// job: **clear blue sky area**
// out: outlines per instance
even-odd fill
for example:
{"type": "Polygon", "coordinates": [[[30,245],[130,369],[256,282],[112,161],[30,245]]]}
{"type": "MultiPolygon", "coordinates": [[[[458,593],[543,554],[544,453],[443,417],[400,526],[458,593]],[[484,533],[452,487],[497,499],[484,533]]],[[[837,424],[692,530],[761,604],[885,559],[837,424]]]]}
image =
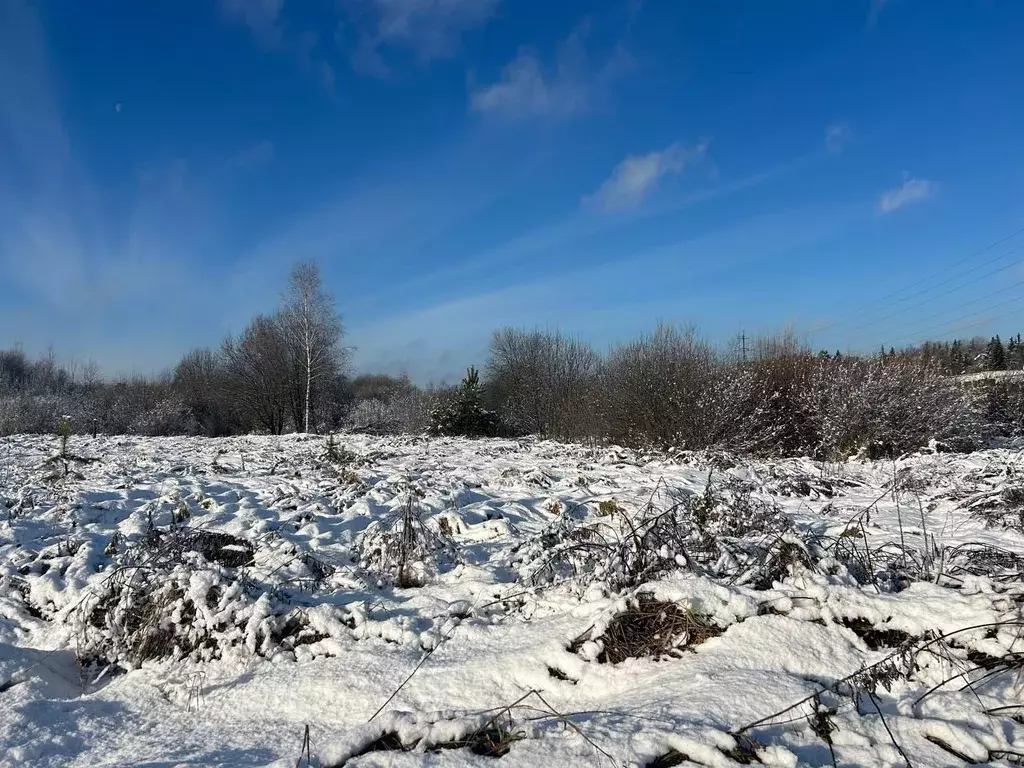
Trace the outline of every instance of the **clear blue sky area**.
{"type": "Polygon", "coordinates": [[[0,0],[0,347],[20,343],[33,355],[52,344],[60,358],[96,359],[108,374],[160,371],[193,346],[212,345],[275,303],[289,267],[296,259],[317,259],[341,308],[360,370],[405,371],[421,382],[456,378],[468,362],[481,362],[490,331],[501,325],[558,328],[604,345],[665,321],[696,324],[714,341],[795,324],[820,348],[870,349],[932,337],[1024,331],[1024,234],[959,265],[963,259],[1024,227],[1024,4],[1016,0],[724,0],[720,2],[528,0],[239,0],[182,2],[0,0]]]}

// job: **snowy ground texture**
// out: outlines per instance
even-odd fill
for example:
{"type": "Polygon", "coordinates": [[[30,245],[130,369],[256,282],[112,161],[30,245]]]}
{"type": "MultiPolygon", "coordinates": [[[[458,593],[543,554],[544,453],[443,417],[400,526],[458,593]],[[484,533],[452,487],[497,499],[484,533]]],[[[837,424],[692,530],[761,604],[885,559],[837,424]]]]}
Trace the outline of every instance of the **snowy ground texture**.
{"type": "Polygon", "coordinates": [[[736,764],[874,766],[1015,765],[1024,760],[1023,465],[1020,451],[992,450],[969,455],[923,454],[880,463],[759,462],[718,455],[643,456],[623,449],[521,441],[403,438],[290,436],[221,439],[73,438],[65,459],[51,437],[0,439],[0,764],[43,766],[317,765],[322,766],[728,766],[736,764]]]}

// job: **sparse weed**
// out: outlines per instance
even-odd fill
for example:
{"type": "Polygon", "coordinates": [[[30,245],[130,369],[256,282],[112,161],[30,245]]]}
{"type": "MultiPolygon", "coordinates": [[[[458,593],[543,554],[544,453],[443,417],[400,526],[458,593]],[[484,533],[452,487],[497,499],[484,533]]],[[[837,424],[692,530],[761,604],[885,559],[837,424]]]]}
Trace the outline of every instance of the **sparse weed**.
{"type": "Polygon", "coordinates": [[[442,531],[440,535],[434,533],[426,526],[421,518],[419,501],[422,497],[422,490],[417,487],[412,487],[407,491],[405,503],[400,511],[389,519],[372,522],[360,537],[357,543],[360,566],[374,574],[380,584],[389,583],[400,588],[423,587],[433,571],[454,564],[458,559],[454,544],[442,531]]]}

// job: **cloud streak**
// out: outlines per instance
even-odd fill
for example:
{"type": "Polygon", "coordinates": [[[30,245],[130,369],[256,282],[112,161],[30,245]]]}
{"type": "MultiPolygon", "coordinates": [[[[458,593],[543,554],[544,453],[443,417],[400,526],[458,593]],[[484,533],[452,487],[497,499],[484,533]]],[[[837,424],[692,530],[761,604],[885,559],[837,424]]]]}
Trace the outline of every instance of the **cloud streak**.
{"type": "Polygon", "coordinates": [[[849,127],[843,123],[834,123],[827,127],[825,133],[825,146],[828,151],[833,154],[841,154],[849,140],[849,127]]]}
{"type": "Polygon", "coordinates": [[[886,214],[893,213],[909,205],[929,199],[937,192],[937,183],[933,181],[912,177],[906,174],[903,184],[899,187],[887,190],[881,194],[878,204],[879,213],[886,214]]]}
{"type": "Polygon", "coordinates": [[[467,364],[478,363],[485,352],[490,332],[505,325],[548,325],[599,343],[626,338],[635,331],[648,331],[658,317],[671,321],[698,321],[704,330],[722,315],[715,309],[744,291],[757,292],[757,281],[723,280],[723,276],[735,275],[740,265],[749,270],[758,264],[783,263],[790,254],[826,241],[865,216],[862,208],[819,208],[741,219],[719,229],[682,236],[669,244],[639,251],[626,247],[599,263],[577,264],[566,270],[525,271],[520,281],[481,291],[474,282],[464,292],[379,319],[357,321],[351,327],[353,343],[358,347],[354,361],[358,370],[407,371],[417,382],[445,379],[456,382],[467,364]],[[439,361],[452,349],[458,352],[444,364],[439,361]],[[681,273],[685,273],[687,289],[679,288],[681,273]],[[651,286],[675,286],[665,291],[651,286]],[[606,309],[614,303],[615,313],[606,309]]]}
{"type": "Polygon", "coordinates": [[[686,168],[703,160],[706,155],[708,144],[706,140],[688,148],[677,142],[660,151],[653,151],[644,155],[632,155],[623,160],[594,194],[584,198],[582,203],[610,212],[638,207],[655,189],[664,177],[681,174],[686,168]]]}
{"type": "Polygon", "coordinates": [[[411,51],[421,64],[454,56],[461,47],[462,38],[467,32],[486,25],[498,8],[499,0],[343,0],[343,4],[361,29],[350,57],[354,69],[365,74],[378,77],[387,77],[392,73],[381,51],[385,48],[403,48],[411,51]]]}
{"type": "Polygon", "coordinates": [[[425,61],[450,56],[457,50],[462,34],[470,30],[484,25],[494,14],[498,6],[498,0],[373,0],[378,19],[376,40],[380,43],[405,45],[411,48],[425,61]]]}
{"type": "Polygon", "coordinates": [[[233,156],[230,160],[230,165],[235,168],[244,169],[252,168],[267,164],[274,158],[275,152],[275,144],[267,139],[242,149],[233,156]]]}
{"type": "MultiPolygon", "coordinates": [[[[213,206],[182,160],[161,161],[136,169],[136,189],[125,206],[105,206],[105,191],[89,176],[65,130],[64,116],[50,77],[50,58],[42,25],[31,3],[0,2],[0,134],[9,140],[0,156],[0,347],[22,341],[31,352],[57,342],[61,355],[96,355],[111,371],[171,360],[189,335],[199,341],[218,331],[202,327],[203,308],[217,307],[209,273],[201,280],[196,244],[203,236],[213,206]]],[[[207,315],[207,321],[216,328],[218,318],[207,315]]]]}
{"type": "Polygon", "coordinates": [[[503,68],[499,80],[473,90],[470,95],[470,109],[475,112],[493,115],[512,120],[542,117],[562,118],[590,111],[601,100],[602,92],[613,79],[629,66],[630,58],[623,48],[617,47],[605,63],[595,71],[592,67],[584,45],[585,28],[579,28],[560,45],[553,68],[546,68],[537,51],[531,48],[521,48],[516,57],[503,68]]]}
{"type": "Polygon", "coordinates": [[[280,18],[284,0],[220,0],[220,11],[224,18],[229,22],[246,26],[260,44],[269,49],[279,48],[283,39],[283,31],[280,18]]]}
{"type": "Polygon", "coordinates": [[[879,18],[884,10],[888,3],[888,0],[872,0],[867,21],[867,27],[870,29],[874,27],[878,22],[879,18]]]}

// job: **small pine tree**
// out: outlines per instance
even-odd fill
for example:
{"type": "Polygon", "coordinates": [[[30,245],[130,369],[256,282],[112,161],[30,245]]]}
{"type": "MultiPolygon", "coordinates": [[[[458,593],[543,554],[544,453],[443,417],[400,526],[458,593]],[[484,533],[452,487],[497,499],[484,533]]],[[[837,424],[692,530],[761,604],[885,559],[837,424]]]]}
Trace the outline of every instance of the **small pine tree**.
{"type": "Polygon", "coordinates": [[[498,431],[498,423],[496,415],[483,407],[483,395],[478,370],[471,365],[461,384],[431,412],[431,423],[429,431],[435,435],[479,437],[496,435],[498,431]]]}
{"type": "Polygon", "coordinates": [[[71,422],[69,416],[62,416],[58,423],[57,434],[60,440],[60,448],[59,459],[66,460],[69,456],[68,450],[70,437],[72,433],[71,422]]]}
{"type": "Polygon", "coordinates": [[[950,366],[951,371],[955,374],[962,374],[966,369],[966,361],[962,345],[959,339],[952,341],[949,354],[950,366]]]}
{"type": "Polygon", "coordinates": [[[1017,369],[1021,368],[1021,347],[1018,334],[1017,338],[1011,335],[1006,346],[1006,367],[1010,369],[1017,369]]]}
{"type": "Polygon", "coordinates": [[[986,367],[990,370],[1006,370],[1006,356],[1005,349],[999,335],[995,335],[988,343],[986,353],[986,367]]]}

